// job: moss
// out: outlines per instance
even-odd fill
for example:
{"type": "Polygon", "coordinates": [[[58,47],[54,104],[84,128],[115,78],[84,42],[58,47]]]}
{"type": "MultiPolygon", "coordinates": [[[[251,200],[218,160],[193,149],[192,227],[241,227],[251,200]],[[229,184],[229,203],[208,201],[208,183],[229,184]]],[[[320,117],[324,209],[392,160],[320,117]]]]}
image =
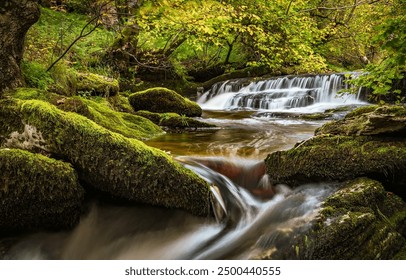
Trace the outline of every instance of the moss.
{"type": "Polygon", "coordinates": [[[280,151],[268,155],[265,161],[267,166],[268,174],[274,183],[284,183],[292,186],[296,186],[305,183],[324,181],[342,181],[355,178],[362,176],[367,176],[382,182],[392,191],[405,198],[406,175],[403,170],[406,170],[406,142],[393,140],[382,141],[365,137],[330,136],[320,135],[313,138],[287,151],[280,151]]]}
{"type": "Polygon", "coordinates": [[[117,79],[110,78],[96,74],[90,73],[79,73],[77,80],[77,93],[82,92],[89,93],[92,95],[103,96],[107,97],[117,95],[119,91],[119,84],[117,79]]]}
{"type": "Polygon", "coordinates": [[[209,128],[217,127],[216,126],[208,123],[202,122],[192,118],[184,116],[185,115],[181,116],[175,113],[154,113],[147,111],[139,111],[135,114],[141,116],[150,120],[154,123],[169,129],[186,129],[209,128]]]}
{"type": "Polygon", "coordinates": [[[378,106],[374,105],[359,108],[348,114],[343,120],[330,122],[324,125],[320,128],[316,130],[316,135],[326,134],[343,135],[365,135],[388,136],[395,136],[397,137],[406,136],[406,106],[378,106]]]}
{"type": "Polygon", "coordinates": [[[138,139],[147,139],[163,133],[162,129],[146,118],[128,113],[118,112],[112,109],[110,104],[104,99],[93,99],[93,100],[81,98],[80,99],[87,107],[93,120],[98,124],[110,130],[121,134],[127,137],[138,139]]]}
{"type": "Polygon", "coordinates": [[[351,181],[346,182],[342,187],[323,202],[322,207],[317,217],[312,221],[313,225],[309,230],[295,237],[291,242],[296,247],[290,252],[283,252],[276,257],[285,258],[310,259],[397,259],[403,257],[406,240],[399,230],[401,224],[405,224],[403,220],[398,220],[396,224],[392,224],[394,213],[406,211],[406,204],[395,196],[387,196],[383,187],[379,182],[366,178],[358,178],[351,181]]]}
{"type": "Polygon", "coordinates": [[[164,88],[153,88],[132,94],[129,98],[129,101],[135,111],[144,110],[156,113],[164,113],[169,112],[176,113],[180,115],[184,115],[190,117],[198,117],[202,115],[202,110],[198,104],[189,100],[189,99],[183,97],[174,91],[164,88]]]}
{"type": "Polygon", "coordinates": [[[124,96],[120,94],[112,97],[107,98],[108,101],[114,110],[120,112],[130,113],[134,113],[134,110],[130,104],[127,97],[124,96]]]}
{"type": "Polygon", "coordinates": [[[351,118],[366,114],[375,111],[375,110],[380,107],[377,105],[372,105],[368,106],[363,106],[358,108],[347,114],[346,118],[351,118]]]}
{"type": "Polygon", "coordinates": [[[406,204],[397,197],[392,195],[388,196],[383,187],[379,182],[366,178],[359,178],[348,182],[339,190],[328,198],[323,204],[322,211],[323,215],[318,216],[318,228],[313,227],[311,238],[312,242],[311,246],[302,246],[312,255],[311,258],[348,259],[392,259],[399,253],[399,249],[406,245],[406,241],[399,229],[402,224],[404,224],[404,220],[394,219],[397,213],[406,211],[406,204]],[[324,256],[319,255],[321,251],[324,256]]]}
{"type": "MultiPolygon", "coordinates": [[[[67,97],[35,89],[27,88],[22,88],[10,94],[10,96],[23,100],[34,100],[32,99],[47,101],[55,105],[60,109],[64,111],[77,113],[86,117],[94,121],[100,125],[110,130],[121,134],[127,137],[138,139],[147,139],[163,133],[162,129],[155,125],[150,121],[148,119],[115,110],[112,104],[105,99],[99,97],[88,99],[77,96],[71,97],[67,97]]],[[[110,100],[114,99],[125,104],[124,98],[128,106],[132,109],[127,99],[123,97],[116,96],[109,99],[110,100]]]]}
{"type": "MultiPolygon", "coordinates": [[[[184,209],[199,215],[207,215],[209,211],[209,188],[206,182],[191,171],[183,167],[162,151],[149,147],[137,140],[127,138],[119,134],[111,132],[88,119],[74,113],[64,112],[45,102],[39,101],[18,101],[18,116],[21,122],[29,123],[40,131],[45,138],[49,152],[67,160],[74,166],[82,180],[96,189],[108,193],[112,196],[133,201],[174,208],[184,209]]],[[[5,107],[1,104],[0,108],[5,107]]]]}
{"type": "Polygon", "coordinates": [[[406,260],[406,246],[402,246],[404,247],[399,251],[399,253],[395,255],[393,259],[396,260],[406,260]]]}
{"type": "Polygon", "coordinates": [[[331,117],[333,115],[329,113],[315,113],[313,114],[301,114],[301,117],[299,118],[306,120],[323,120],[331,117]]]}
{"type": "Polygon", "coordinates": [[[81,115],[93,120],[94,119],[92,114],[89,109],[89,108],[82,98],[78,97],[74,97],[70,98],[62,98],[56,102],[57,107],[60,109],[67,112],[74,112],[81,115]]]}
{"type": "Polygon", "coordinates": [[[48,158],[44,156],[17,149],[0,149],[0,232],[40,229],[53,229],[70,228],[78,222],[82,207],[84,195],[84,191],[79,184],[77,175],[71,165],[63,162],[48,158]]]}

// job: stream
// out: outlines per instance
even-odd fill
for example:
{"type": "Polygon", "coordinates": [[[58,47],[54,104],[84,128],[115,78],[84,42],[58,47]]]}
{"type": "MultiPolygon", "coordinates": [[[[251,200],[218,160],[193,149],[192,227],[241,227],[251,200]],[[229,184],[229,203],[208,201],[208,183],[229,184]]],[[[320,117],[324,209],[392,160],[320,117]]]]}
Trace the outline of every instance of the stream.
{"type": "MultiPolygon", "coordinates": [[[[265,171],[264,158],[271,152],[290,148],[297,142],[308,139],[325,121],[304,120],[291,116],[323,112],[329,109],[347,106],[359,106],[365,104],[360,95],[336,95],[340,90],[345,89],[344,74],[295,77],[283,77],[257,81],[235,80],[216,84],[197,100],[205,112],[200,120],[217,125],[217,129],[180,133],[168,133],[145,142],[151,146],[159,148],[169,153],[185,166],[198,174],[212,186],[212,193],[218,203],[214,206],[217,219],[196,217],[182,211],[142,205],[134,206],[119,206],[104,202],[94,202],[89,212],[71,232],[39,233],[25,237],[12,247],[6,256],[10,259],[245,259],[258,258],[265,252],[271,257],[284,250],[292,250],[289,240],[294,236],[309,229],[322,201],[339,187],[334,184],[309,184],[293,189],[285,185],[270,185],[265,171]]],[[[340,118],[342,113],[333,113],[332,118],[340,118]]]]}

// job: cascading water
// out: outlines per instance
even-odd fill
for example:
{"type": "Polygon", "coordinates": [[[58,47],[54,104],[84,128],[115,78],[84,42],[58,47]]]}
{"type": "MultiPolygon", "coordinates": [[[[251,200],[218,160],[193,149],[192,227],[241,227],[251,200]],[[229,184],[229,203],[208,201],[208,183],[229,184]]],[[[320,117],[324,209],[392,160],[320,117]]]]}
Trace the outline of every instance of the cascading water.
{"type": "Polygon", "coordinates": [[[286,76],[267,80],[253,81],[246,85],[247,81],[246,78],[240,82],[236,80],[227,81],[220,84],[215,84],[212,89],[202,95],[198,100],[203,109],[210,110],[230,110],[239,109],[258,110],[281,111],[287,110],[306,111],[306,108],[313,112],[319,110],[326,109],[341,105],[347,105],[364,103],[359,90],[357,94],[352,94],[340,93],[349,89],[349,85],[345,82],[346,74],[332,74],[330,75],[300,76],[286,76]]]}
{"type": "Polygon", "coordinates": [[[296,142],[310,138],[316,127],[320,126],[322,122],[301,120],[265,118],[255,116],[247,110],[229,110],[233,109],[280,110],[307,109],[317,111],[320,104],[339,105],[361,102],[359,96],[336,97],[336,93],[344,87],[343,74],[332,75],[305,77],[285,77],[254,82],[235,80],[218,84],[199,99],[203,108],[221,110],[223,112],[205,111],[205,121],[218,125],[221,129],[164,135],[159,139],[152,139],[146,143],[170,152],[184,165],[198,174],[211,185],[217,219],[195,217],[185,212],[143,205],[119,206],[106,202],[96,202],[73,230],[59,233],[39,233],[19,238],[4,257],[11,259],[242,259],[259,257],[264,253],[271,258],[295,258],[295,253],[292,247],[294,238],[304,231],[308,230],[324,199],[339,187],[333,184],[313,184],[291,189],[287,186],[274,186],[269,183],[263,160],[268,153],[293,146],[296,142]]]}
{"type": "MultiPolygon", "coordinates": [[[[251,181],[252,185],[240,186],[225,176],[198,162],[209,159],[188,157],[180,160],[187,166],[213,185],[219,186],[227,212],[225,219],[220,223],[210,218],[199,218],[181,211],[145,206],[122,207],[101,203],[95,204],[75,229],[70,232],[54,233],[38,233],[24,238],[9,250],[5,258],[10,259],[244,259],[257,257],[264,251],[273,252],[267,255],[277,257],[290,250],[294,236],[310,227],[312,218],[317,214],[321,202],[337,188],[333,185],[306,185],[293,190],[285,186],[274,186],[275,194],[272,199],[261,199],[249,190],[262,186],[260,178],[251,181]]],[[[238,171],[248,177],[256,163],[249,165],[239,165],[238,171]]]]}

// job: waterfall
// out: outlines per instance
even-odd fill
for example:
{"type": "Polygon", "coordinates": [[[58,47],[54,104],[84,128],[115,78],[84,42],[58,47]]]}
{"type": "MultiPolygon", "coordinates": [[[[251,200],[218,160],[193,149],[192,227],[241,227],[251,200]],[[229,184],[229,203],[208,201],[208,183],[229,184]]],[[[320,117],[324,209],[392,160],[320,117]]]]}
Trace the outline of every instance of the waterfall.
{"type": "Polygon", "coordinates": [[[208,91],[201,96],[198,101],[202,108],[208,110],[236,110],[240,109],[277,111],[286,110],[302,110],[305,108],[315,111],[314,108],[329,108],[344,105],[348,105],[364,103],[359,93],[355,94],[348,93],[349,85],[345,82],[346,78],[346,74],[340,72],[339,74],[304,76],[286,76],[274,78],[266,80],[252,81],[247,84],[247,79],[243,80],[231,80],[216,84],[208,91]]]}

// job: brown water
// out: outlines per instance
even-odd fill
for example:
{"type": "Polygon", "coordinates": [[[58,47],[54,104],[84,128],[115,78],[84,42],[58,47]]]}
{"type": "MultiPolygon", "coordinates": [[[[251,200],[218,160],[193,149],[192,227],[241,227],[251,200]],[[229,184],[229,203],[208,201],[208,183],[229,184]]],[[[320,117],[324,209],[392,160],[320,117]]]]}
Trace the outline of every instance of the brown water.
{"type": "Polygon", "coordinates": [[[314,130],[322,124],[321,122],[304,121],[295,119],[257,118],[254,111],[205,111],[202,118],[203,121],[217,125],[219,129],[213,129],[202,131],[168,134],[152,139],[146,142],[150,146],[156,147],[169,152],[175,156],[183,155],[204,156],[211,156],[231,158],[239,157],[247,159],[264,160],[267,154],[274,151],[288,149],[292,147],[296,142],[310,138],[314,134],[314,130]]]}
{"type": "Polygon", "coordinates": [[[294,77],[281,77],[267,81],[253,81],[248,86],[237,81],[226,81],[216,85],[199,99],[200,104],[205,110],[201,120],[217,125],[217,129],[182,133],[168,133],[145,142],[151,146],[170,152],[177,160],[207,181],[211,186],[216,217],[199,218],[182,211],[142,205],[119,205],[109,202],[95,201],[76,227],[70,231],[53,233],[44,232],[22,237],[7,253],[6,258],[13,259],[239,259],[256,258],[265,252],[270,259],[295,254],[291,241],[309,228],[312,220],[317,213],[323,200],[337,189],[338,185],[321,183],[304,185],[291,190],[290,186],[270,184],[265,170],[264,159],[269,153],[290,148],[297,142],[310,138],[322,123],[285,118],[256,117],[259,110],[266,110],[266,114],[277,111],[292,113],[299,112],[312,113],[339,106],[363,103],[358,96],[336,96],[337,91],[346,87],[343,74],[294,77]]]}
{"type": "Polygon", "coordinates": [[[221,205],[216,221],[212,218],[198,218],[182,211],[140,205],[120,206],[109,203],[95,202],[88,214],[82,217],[80,224],[69,232],[49,233],[45,232],[27,236],[23,238],[11,248],[6,257],[10,259],[243,259],[255,257],[265,251],[278,253],[282,250],[292,250],[287,240],[310,226],[309,222],[316,214],[321,201],[334,190],[335,186],[319,184],[308,185],[292,190],[286,186],[272,186],[267,179],[263,160],[269,152],[292,147],[297,142],[311,137],[314,131],[322,123],[282,119],[256,118],[251,110],[237,112],[205,112],[203,117],[205,121],[218,125],[218,129],[213,130],[164,135],[146,142],[150,145],[170,152],[183,164],[217,187],[218,202],[214,207],[221,205]]]}

